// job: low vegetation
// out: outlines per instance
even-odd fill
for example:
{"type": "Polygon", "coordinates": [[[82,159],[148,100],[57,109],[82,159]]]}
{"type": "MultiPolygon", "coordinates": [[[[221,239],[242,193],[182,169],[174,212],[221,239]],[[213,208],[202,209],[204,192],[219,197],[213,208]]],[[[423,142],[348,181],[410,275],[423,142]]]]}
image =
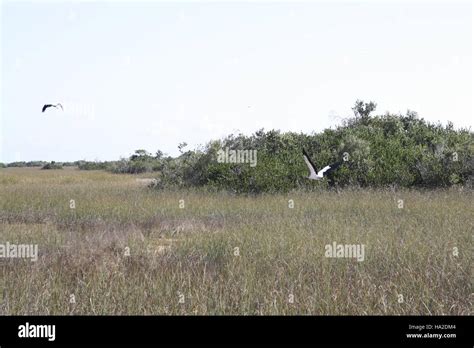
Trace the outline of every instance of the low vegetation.
{"type": "Polygon", "coordinates": [[[137,183],[136,176],[111,174],[103,171],[82,171],[69,168],[45,171],[34,168],[9,168],[0,170],[0,242],[38,244],[39,256],[36,262],[23,259],[0,259],[0,315],[49,314],[293,314],[419,314],[472,315],[472,257],[471,248],[473,191],[454,188],[428,191],[347,188],[339,193],[315,188],[315,192],[293,191],[286,194],[236,195],[226,192],[204,192],[198,189],[153,191],[137,183]],[[348,258],[325,258],[325,245],[333,243],[365,244],[365,261],[348,258]]]}
{"type": "Polygon", "coordinates": [[[82,161],[63,163],[35,161],[10,163],[0,169],[0,243],[37,244],[39,251],[38,260],[0,257],[0,315],[51,314],[224,314],[419,315],[472,315],[472,253],[474,161],[474,134],[468,130],[428,123],[410,111],[403,115],[372,115],[376,104],[356,101],[354,115],[335,128],[311,135],[260,130],[249,136],[239,134],[212,141],[202,148],[186,151],[186,142],[179,145],[180,156],[173,158],[158,151],[155,155],[140,149],[128,158],[110,162],[82,161]],[[300,153],[305,147],[318,165],[344,160],[344,164],[335,172],[336,190],[327,190],[324,183],[306,180],[307,168],[300,153]],[[338,244],[365,247],[362,259],[329,257],[325,247],[338,244]],[[219,161],[222,151],[253,151],[255,162],[219,161]]]}

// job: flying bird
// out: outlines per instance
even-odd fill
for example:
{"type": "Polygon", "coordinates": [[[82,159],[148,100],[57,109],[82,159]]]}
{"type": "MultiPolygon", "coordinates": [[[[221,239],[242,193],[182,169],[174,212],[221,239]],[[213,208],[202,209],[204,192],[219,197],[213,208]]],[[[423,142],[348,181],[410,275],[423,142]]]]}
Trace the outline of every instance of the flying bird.
{"type": "Polygon", "coordinates": [[[42,112],[45,112],[46,109],[50,107],[54,107],[57,108],[58,106],[61,107],[62,110],[64,110],[62,105],[59,103],[55,104],[56,105],[52,104],[45,104],[42,109],[42,112]]]}
{"type": "Polygon", "coordinates": [[[325,178],[339,167],[342,163],[343,162],[337,162],[326,166],[322,169],[320,171],[316,172],[316,167],[309,156],[305,150],[306,149],[303,149],[303,153],[304,159],[309,169],[310,173],[311,174],[307,178],[314,180],[321,180],[325,178]]]}

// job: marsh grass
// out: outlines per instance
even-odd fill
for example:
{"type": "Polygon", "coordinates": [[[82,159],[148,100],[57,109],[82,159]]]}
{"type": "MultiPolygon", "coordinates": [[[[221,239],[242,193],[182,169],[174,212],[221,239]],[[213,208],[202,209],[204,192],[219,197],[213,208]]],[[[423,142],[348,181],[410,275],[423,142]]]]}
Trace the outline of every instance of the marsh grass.
{"type": "Polygon", "coordinates": [[[456,189],[435,191],[345,190],[338,192],[298,192],[282,195],[239,196],[223,193],[208,193],[197,191],[162,191],[149,189],[137,183],[136,176],[111,174],[100,171],[80,171],[72,169],[43,171],[30,168],[0,169],[0,243],[38,244],[39,256],[37,263],[24,259],[0,259],[0,314],[183,314],[187,315],[234,314],[267,314],[274,315],[311,314],[333,315],[400,314],[472,314],[472,267],[473,193],[456,189]],[[354,259],[324,257],[324,246],[334,241],[340,244],[365,244],[365,259],[361,263],[354,259]],[[398,208],[399,199],[403,200],[403,209],[398,208]],[[70,208],[70,200],[75,201],[75,209],[70,208]],[[289,200],[294,200],[294,208],[289,208],[289,200]],[[184,208],[180,208],[180,200],[184,200],[184,208]]]}

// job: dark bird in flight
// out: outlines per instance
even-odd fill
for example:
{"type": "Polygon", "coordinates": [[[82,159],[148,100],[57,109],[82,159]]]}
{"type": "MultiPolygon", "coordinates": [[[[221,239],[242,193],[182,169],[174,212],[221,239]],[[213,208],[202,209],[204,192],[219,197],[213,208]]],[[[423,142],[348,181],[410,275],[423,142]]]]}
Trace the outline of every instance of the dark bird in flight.
{"type": "Polygon", "coordinates": [[[326,166],[322,169],[317,172],[317,168],[316,167],[309,156],[305,150],[306,149],[303,149],[303,153],[304,159],[307,165],[310,172],[310,174],[307,178],[314,180],[321,180],[326,177],[337,169],[342,163],[343,162],[337,162],[326,166]]]}
{"type": "Polygon", "coordinates": [[[58,103],[54,105],[52,104],[45,104],[42,109],[42,112],[45,112],[46,109],[50,107],[54,107],[57,108],[58,106],[61,107],[62,111],[63,109],[63,108],[61,104],[59,103],[58,103]]]}

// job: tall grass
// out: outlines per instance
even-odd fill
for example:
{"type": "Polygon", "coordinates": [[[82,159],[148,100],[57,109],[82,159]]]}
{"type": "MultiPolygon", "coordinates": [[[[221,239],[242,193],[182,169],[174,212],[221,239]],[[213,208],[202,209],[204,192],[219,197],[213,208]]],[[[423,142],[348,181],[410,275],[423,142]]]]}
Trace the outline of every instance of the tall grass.
{"type": "Polygon", "coordinates": [[[159,191],[146,188],[129,175],[115,175],[99,171],[80,171],[72,169],[43,171],[30,168],[0,169],[0,243],[38,244],[40,258],[35,262],[24,259],[0,259],[0,314],[184,314],[188,315],[231,314],[355,314],[472,314],[472,270],[473,192],[460,190],[416,191],[348,190],[338,192],[294,192],[289,194],[248,196],[194,191],[159,191]],[[365,244],[365,259],[361,263],[353,258],[325,258],[325,244],[365,244]],[[70,208],[74,199],[75,209],[70,208]]]}

